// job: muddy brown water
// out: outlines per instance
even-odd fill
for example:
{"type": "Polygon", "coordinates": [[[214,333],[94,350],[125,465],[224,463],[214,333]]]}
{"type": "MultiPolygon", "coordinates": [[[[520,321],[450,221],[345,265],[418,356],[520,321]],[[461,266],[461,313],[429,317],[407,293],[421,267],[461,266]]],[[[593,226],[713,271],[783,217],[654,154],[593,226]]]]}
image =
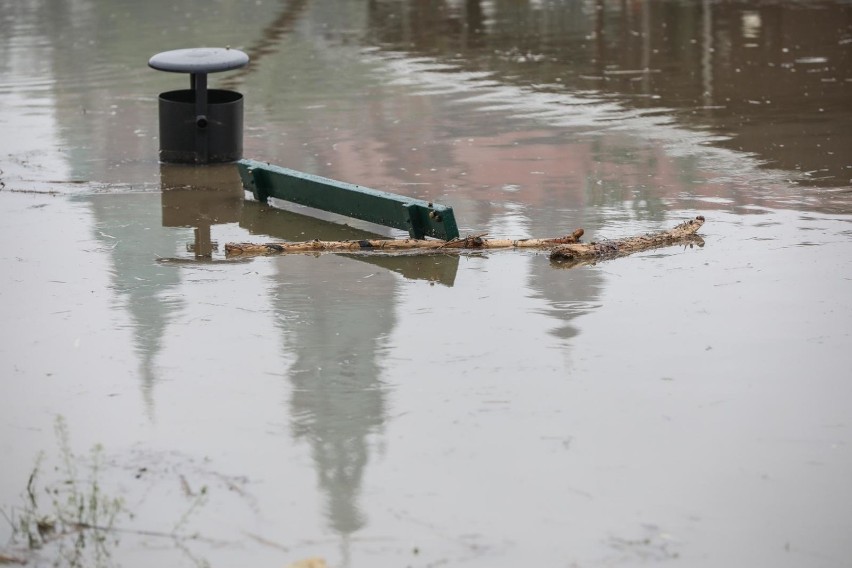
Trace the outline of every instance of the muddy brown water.
{"type": "Polygon", "coordinates": [[[278,566],[317,556],[332,566],[629,566],[675,560],[690,566],[845,566],[852,551],[847,532],[852,522],[852,382],[852,6],[848,2],[303,0],[284,2],[0,2],[0,378],[0,494],[2,555],[32,564],[278,566]],[[405,257],[286,256],[227,262],[220,248],[226,242],[400,235],[397,231],[320,219],[247,200],[231,166],[196,168],[158,164],[156,94],[183,86],[183,78],[147,69],[147,58],[163,49],[228,44],[252,55],[244,71],[211,76],[211,84],[241,91],[246,97],[245,155],[300,170],[453,205],[462,230],[504,237],[556,236],[582,226],[592,239],[662,230],[701,213],[705,247],[664,249],[565,271],[535,251],[405,257]],[[37,531],[77,520],[104,528],[82,531],[88,543],[37,531]],[[188,250],[207,236],[220,245],[205,262],[188,250]],[[45,546],[29,551],[27,533],[45,546]]]}

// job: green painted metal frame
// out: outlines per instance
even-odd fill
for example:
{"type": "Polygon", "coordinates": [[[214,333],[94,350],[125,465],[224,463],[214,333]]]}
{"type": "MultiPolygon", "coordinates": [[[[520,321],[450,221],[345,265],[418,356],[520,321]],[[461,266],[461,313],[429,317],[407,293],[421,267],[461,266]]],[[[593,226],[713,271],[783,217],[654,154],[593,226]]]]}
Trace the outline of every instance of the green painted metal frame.
{"type": "Polygon", "coordinates": [[[447,240],[459,237],[458,227],[451,207],[333,180],[253,160],[244,159],[236,162],[244,188],[252,193],[258,201],[264,202],[270,197],[386,226],[407,230],[412,238],[422,239],[426,236],[447,240]]]}

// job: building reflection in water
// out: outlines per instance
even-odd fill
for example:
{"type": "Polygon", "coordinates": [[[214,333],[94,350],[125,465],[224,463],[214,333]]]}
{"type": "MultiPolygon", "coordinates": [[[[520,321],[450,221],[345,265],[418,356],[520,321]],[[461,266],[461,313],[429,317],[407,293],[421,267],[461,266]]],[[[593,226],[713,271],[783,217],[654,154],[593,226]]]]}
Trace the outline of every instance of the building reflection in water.
{"type": "MultiPolygon", "coordinates": [[[[387,390],[382,363],[386,342],[396,326],[400,276],[452,286],[455,281],[459,260],[457,255],[386,256],[385,255],[289,255],[269,260],[279,267],[270,293],[285,347],[294,361],[288,372],[291,385],[290,416],[294,438],[310,445],[319,486],[326,499],[325,515],[331,528],[342,538],[344,559],[348,557],[348,537],[368,523],[359,504],[362,481],[369,457],[384,429],[387,390]]],[[[254,202],[245,202],[239,224],[252,233],[292,241],[316,238],[331,240],[374,238],[381,236],[364,229],[307,216],[254,202]]]]}
{"type": "Polygon", "coordinates": [[[614,94],[623,104],[642,109],[666,109],[680,124],[717,135],[715,143],[724,148],[756,154],[764,167],[799,172],[797,180],[807,185],[848,186],[851,177],[845,157],[852,143],[852,130],[839,127],[852,119],[848,22],[852,11],[847,3],[827,0],[805,3],[629,0],[552,3],[467,0],[463,2],[369,1],[370,40],[384,50],[446,61],[466,71],[488,71],[505,84],[531,86],[543,92],[561,91],[614,94]]]}
{"type": "Polygon", "coordinates": [[[109,253],[111,287],[117,306],[126,312],[132,333],[134,350],[139,360],[140,387],[149,419],[154,419],[154,389],[158,379],[154,363],[164,344],[164,333],[174,314],[183,307],[184,299],[176,293],[181,283],[181,271],[162,265],[155,259],[175,256],[175,234],[156,229],[161,223],[160,197],[158,193],[142,192],[122,194],[90,194],[76,198],[88,205],[93,214],[95,237],[109,253]]]}
{"type": "Polygon", "coordinates": [[[384,371],[381,363],[386,342],[397,322],[398,277],[389,271],[339,256],[325,255],[318,257],[299,255],[274,259],[279,269],[271,292],[285,347],[293,359],[289,374],[291,384],[290,417],[294,436],[310,445],[319,485],[327,500],[325,513],[332,529],[346,541],[348,536],[365,526],[366,521],[358,503],[365,469],[376,439],[382,435],[386,412],[386,392],[389,387],[383,379],[384,371]]]}
{"type": "Polygon", "coordinates": [[[180,237],[172,231],[155,230],[160,227],[191,227],[195,229],[195,256],[203,258],[210,257],[212,226],[218,223],[236,222],[239,218],[243,197],[243,190],[233,165],[201,168],[192,166],[162,165],[161,192],[132,192],[116,194],[100,193],[82,195],[74,199],[88,204],[95,220],[95,238],[109,251],[111,283],[117,302],[128,314],[133,335],[134,349],[139,359],[140,386],[149,418],[154,418],[154,388],[157,381],[156,360],[163,347],[166,329],[174,314],[181,309],[186,300],[176,293],[181,283],[181,271],[157,261],[181,255],[178,249],[180,237]]]}

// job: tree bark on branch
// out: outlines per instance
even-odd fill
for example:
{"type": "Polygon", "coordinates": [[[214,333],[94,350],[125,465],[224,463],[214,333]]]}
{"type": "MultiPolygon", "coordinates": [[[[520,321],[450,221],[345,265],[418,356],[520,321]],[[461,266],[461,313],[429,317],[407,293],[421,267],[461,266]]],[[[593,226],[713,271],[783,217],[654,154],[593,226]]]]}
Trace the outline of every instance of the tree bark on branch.
{"type": "Polygon", "coordinates": [[[694,243],[702,240],[695,234],[704,222],[704,218],[700,216],[680,224],[671,230],[658,233],[582,244],[580,240],[584,233],[583,229],[577,229],[572,234],[561,237],[537,239],[488,239],[484,233],[447,241],[411,239],[381,239],[365,240],[282,242],[260,243],[227,243],[224,248],[228,258],[299,253],[321,253],[325,252],[366,254],[378,252],[388,253],[399,252],[417,253],[452,252],[505,249],[551,249],[550,259],[556,262],[585,262],[619,257],[645,250],[678,244],[694,243]]]}
{"type": "Polygon", "coordinates": [[[695,234],[705,222],[704,216],[699,216],[694,219],[682,223],[676,226],[672,230],[632,237],[588,243],[574,243],[559,245],[551,249],[550,260],[558,262],[579,262],[593,260],[605,260],[629,255],[641,251],[681,244],[696,244],[703,245],[703,239],[695,234]]]}

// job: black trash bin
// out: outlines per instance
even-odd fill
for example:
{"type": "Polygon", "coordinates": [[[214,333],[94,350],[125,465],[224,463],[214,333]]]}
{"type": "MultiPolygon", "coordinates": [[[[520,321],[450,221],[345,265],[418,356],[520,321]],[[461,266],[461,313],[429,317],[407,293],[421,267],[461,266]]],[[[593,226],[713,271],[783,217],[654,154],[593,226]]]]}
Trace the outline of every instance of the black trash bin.
{"type": "Polygon", "coordinates": [[[193,48],[163,52],[152,57],[149,61],[149,66],[157,70],[190,74],[190,89],[177,90],[161,93],[159,97],[159,112],[160,160],[164,162],[202,164],[234,161],[242,158],[243,144],[243,95],[235,91],[219,89],[207,89],[207,74],[244,67],[249,61],[248,55],[241,51],[227,48],[193,48]]]}

